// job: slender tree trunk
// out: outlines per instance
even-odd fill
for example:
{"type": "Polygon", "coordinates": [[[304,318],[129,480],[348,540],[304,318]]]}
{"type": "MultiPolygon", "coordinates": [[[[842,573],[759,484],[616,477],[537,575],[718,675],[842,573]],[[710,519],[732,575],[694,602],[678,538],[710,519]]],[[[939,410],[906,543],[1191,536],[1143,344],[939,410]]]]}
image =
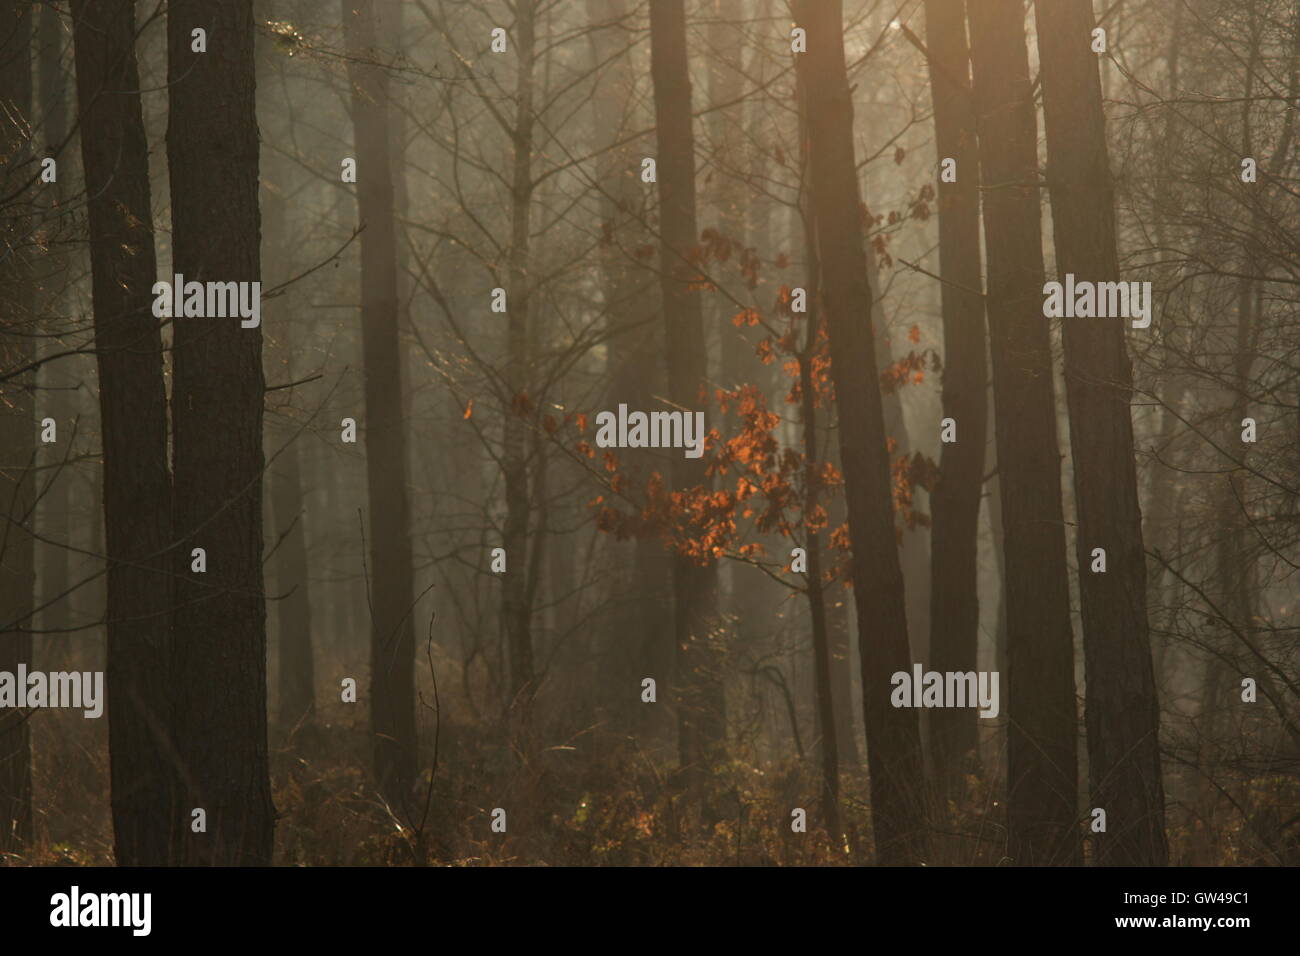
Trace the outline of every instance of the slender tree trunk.
{"type": "MultiPolygon", "coordinates": [[[[712,203],[705,203],[704,224],[741,248],[744,241],[746,205],[742,182],[738,177],[742,154],[744,104],[740,102],[745,82],[742,59],[745,13],[739,0],[710,0],[699,12],[708,19],[705,32],[708,49],[707,98],[711,110],[703,127],[709,141],[704,166],[711,189],[701,195],[711,195],[712,203]]],[[[722,288],[707,295],[703,301],[707,348],[716,340],[716,353],[705,374],[727,389],[753,381],[753,370],[761,367],[744,332],[730,321],[737,308],[722,288]]],[[[717,571],[718,605],[717,640],[725,656],[725,648],[738,645],[745,619],[764,600],[759,592],[771,586],[763,573],[740,562],[721,562],[717,571]]],[[[735,295],[737,273],[720,262],[710,267],[723,288],[735,295]]],[[[726,673],[718,675],[725,683],[726,673]]]]}
{"type": "MultiPolygon", "coordinates": [[[[173,317],[173,534],[180,547],[174,560],[176,608],[173,620],[176,733],[188,809],[204,809],[207,833],[194,833],[191,812],[177,820],[183,862],[202,865],[270,865],[274,824],[268,765],[266,698],[266,640],[262,561],[263,380],[261,327],[244,328],[239,318],[173,317]],[[195,548],[205,549],[206,572],[194,571],[192,555],[195,548]]],[[[189,282],[260,282],[259,155],[255,108],[254,21],[251,0],[211,4],[198,0],[172,0],[168,12],[169,105],[167,147],[172,213],[172,270],[189,282]],[[207,52],[193,50],[195,29],[206,31],[207,52]]]]}
{"type": "MultiPolygon", "coordinates": [[[[831,696],[836,724],[836,737],[839,748],[839,766],[843,768],[856,768],[862,763],[858,749],[854,724],[852,665],[852,630],[848,610],[848,592],[838,581],[822,591],[828,624],[830,652],[831,696]]],[[[828,526],[835,529],[843,523],[843,502],[837,499],[827,508],[832,518],[828,526]]]]}
{"type": "Polygon", "coordinates": [[[532,636],[532,604],[528,595],[530,498],[528,459],[528,415],[526,403],[515,401],[528,393],[531,290],[532,278],[529,271],[531,207],[533,186],[532,171],[535,32],[536,0],[519,0],[515,25],[515,47],[518,57],[512,168],[511,229],[507,291],[508,342],[505,379],[509,404],[503,409],[504,427],[503,467],[507,510],[503,542],[507,557],[507,571],[502,577],[504,618],[510,665],[512,705],[525,703],[534,690],[535,670],[532,636]]]}
{"type": "Polygon", "coordinates": [[[808,53],[797,55],[796,67],[803,72],[808,109],[814,207],[821,269],[820,306],[827,318],[853,558],[853,579],[859,630],[864,706],[877,860],[886,864],[915,862],[925,858],[925,793],[920,739],[916,712],[891,706],[891,674],[911,671],[903,583],[896,538],[882,407],[872,337],[870,292],[853,143],[853,111],[844,56],[841,0],[805,0],[797,7],[798,23],[807,29],[808,53]]]}
{"type": "Polygon", "coordinates": [[[401,812],[408,813],[415,778],[416,744],[414,657],[414,591],[407,481],[406,423],[403,418],[393,186],[389,147],[387,74],[373,63],[377,47],[374,0],[342,0],[357,167],[358,213],[364,229],[361,238],[361,307],[365,410],[365,445],[369,503],[371,654],[371,723],[375,776],[381,793],[401,812]]]}
{"type": "MultiPolygon", "coordinates": [[[[986,441],[985,474],[991,475],[986,485],[986,519],[989,535],[987,557],[993,568],[993,590],[994,610],[991,616],[993,624],[989,639],[990,646],[987,658],[1000,674],[1007,674],[1007,600],[1005,554],[1005,538],[1003,530],[1001,486],[996,473],[996,454],[995,443],[986,441]]],[[[994,767],[994,771],[987,779],[988,785],[1002,792],[1005,788],[1007,769],[1005,761],[1007,738],[1006,733],[1007,719],[1005,710],[997,719],[983,720],[981,729],[985,731],[981,747],[982,765],[994,767]]],[[[990,416],[996,416],[995,403],[989,403],[990,416]]]]}
{"type": "MultiPolygon", "coordinates": [[[[53,663],[66,658],[69,636],[56,632],[70,623],[72,602],[66,595],[70,581],[71,512],[76,450],[70,446],[77,409],[75,375],[68,372],[69,365],[80,370],[79,360],[67,358],[44,367],[42,415],[56,419],[59,440],[46,449],[46,463],[53,468],[43,481],[41,536],[50,540],[41,547],[40,587],[42,604],[48,604],[41,617],[43,660],[53,663]]],[[[58,180],[48,186],[54,208],[47,231],[57,237],[63,235],[66,187],[72,164],[69,152],[59,152],[67,133],[66,74],[63,61],[64,36],[60,13],[53,2],[40,6],[38,69],[41,122],[46,156],[57,157],[61,168],[58,180]]],[[[48,330],[55,336],[67,330],[59,309],[64,300],[60,271],[70,260],[52,244],[43,266],[45,291],[40,304],[48,330]]],[[[62,348],[62,341],[55,339],[55,348],[62,348]]]]}
{"type": "MultiPolygon", "coordinates": [[[[823,814],[832,848],[842,846],[843,837],[839,815],[839,744],[832,675],[832,648],[825,604],[820,533],[807,525],[807,571],[805,577],[813,639],[814,673],[823,782],[823,814]]],[[[804,344],[798,358],[801,406],[801,427],[805,461],[805,497],[803,512],[805,516],[816,515],[820,509],[821,475],[817,421],[818,398],[813,373],[813,361],[820,347],[821,314],[815,299],[807,313],[804,344]]],[[[816,240],[816,224],[809,187],[808,102],[800,74],[796,74],[796,94],[799,108],[801,152],[800,161],[801,186],[799,211],[803,227],[806,267],[806,288],[818,289],[821,273],[816,240]]]]}
{"type": "MultiPolygon", "coordinates": [[[[315,717],[313,640],[305,520],[308,509],[302,482],[302,440],[309,432],[300,432],[291,415],[286,427],[278,429],[268,445],[276,458],[267,465],[270,494],[273,559],[278,599],[275,604],[278,663],[278,723],[281,734],[289,735],[315,717]]],[[[289,235],[283,175],[276,177],[263,191],[265,247],[279,266],[279,274],[269,278],[276,285],[298,272],[289,235]]],[[[278,312],[275,327],[266,332],[267,377],[277,385],[296,381],[294,347],[296,343],[295,316],[286,306],[278,312]]],[[[281,390],[277,395],[293,395],[281,390]]]]}
{"type": "MultiPolygon", "coordinates": [[[[939,252],[945,361],[942,382],[942,416],[955,422],[957,441],[941,443],[939,484],[931,494],[932,526],[931,568],[930,661],[940,672],[969,672],[977,669],[979,606],[977,586],[978,525],[987,425],[985,342],[979,226],[979,161],[963,0],[926,0],[926,30],[937,153],[940,162],[955,160],[956,182],[939,182],[939,252]]],[[[964,775],[977,770],[977,713],[974,709],[942,708],[930,713],[932,757],[939,789],[947,797],[958,796],[964,775]]]]}
{"type": "MultiPolygon", "coordinates": [[[[55,3],[40,4],[38,73],[42,129],[47,156],[56,156],[68,132],[67,74],[64,68],[63,56],[65,37],[61,14],[55,3]]],[[[60,176],[55,190],[61,201],[67,191],[64,177],[60,176]]],[[[65,153],[59,159],[68,158],[65,153]]]]}
{"type": "Polygon", "coordinates": [[[272,511],[278,540],[282,538],[279,548],[277,580],[282,597],[277,605],[279,643],[279,724],[286,733],[313,720],[315,714],[313,645],[304,521],[306,510],[303,495],[298,441],[292,441],[279,455],[270,472],[272,511]]]}
{"type": "MultiPolygon", "coordinates": [[[[839,767],[860,767],[863,758],[858,749],[854,715],[853,639],[853,622],[850,615],[851,591],[839,580],[834,585],[824,590],[830,637],[831,660],[832,699],[837,723],[837,739],[840,749],[839,767]]],[[[829,515],[828,527],[835,529],[847,523],[847,505],[842,495],[836,495],[826,504],[829,515]]],[[[843,469],[834,440],[829,440],[823,454],[842,475],[843,469]]],[[[837,436],[836,409],[832,404],[825,412],[829,419],[829,433],[837,436]]]]}
{"type": "MultiPolygon", "coordinates": [[[[664,313],[669,400],[687,414],[705,400],[707,357],[700,297],[689,287],[695,274],[690,258],[697,245],[694,136],[692,127],[691,92],[686,42],[686,20],[683,0],[651,0],[651,68],[654,90],[657,142],[657,183],[659,200],[661,297],[664,313]]],[[[698,566],[689,556],[673,554],[675,675],[681,765],[694,777],[719,759],[724,746],[725,716],[721,703],[720,657],[713,632],[716,625],[717,567],[713,562],[698,566]]],[[[704,457],[690,459],[676,452],[671,459],[671,480],[674,491],[711,486],[704,457]]]]}
{"type": "Polygon", "coordinates": [[[996,409],[995,428],[1004,533],[1008,640],[1006,686],[1008,693],[1008,855],[1020,865],[1075,864],[1082,862],[1077,817],[1077,720],[1073,669],[1074,664],[1049,329],[1042,310],[1043,267],[1037,158],[1037,132],[1021,0],[982,0],[968,5],[974,84],[977,108],[985,238],[988,261],[987,303],[996,409]]]}
{"type": "MultiPolygon", "coordinates": [[[[763,191],[771,172],[774,121],[770,103],[761,96],[751,96],[747,102],[745,120],[749,128],[743,140],[748,144],[747,178],[751,187],[747,193],[744,219],[746,227],[745,243],[771,270],[780,252],[774,225],[776,202],[763,191]]],[[[761,86],[767,83],[770,75],[778,66],[762,46],[756,46],[746,64],[746,76],[761,86]]],[[[783,390],[788,387],[786,376],[776,363],[768,366],[751,362],[748,366],[749,377],[766,389],[783,390]]],[[[756,289],[770,301],[780,280],[761,274],[757,277],[756,289]]],[[[759,23],[772,21],[775,0],[759,0],[755,15],[759,23]]],[[[751,338],[747,343],[752,355],[755,343],[751,338]]],[[[799,241],[797,236],[786,236],[794,241],[799,241]]],[[[731,329],[735,333],[744,333],[739,329],[731,329]]]]}
{"type": "MultiPolygon", "coordinates": [[[[0,3],[0,163],[0,195],[14,196],[11,206],[0,209],[0,369],[10,373],[34,360],[36,288],[32,268],[25,184],[36,177],[29,137],[33,113],[31,5],[21,0],[0,3]]],[[[8,378],[0,387],[0,527],[0,670],[16,674],[19,666],[32,664],[32,617],[35,605],[35,551],[33,533],[35,498],[36,426],[33,393],[35,374],[27,372],[8,378]]],[[[25,850],[33,837],[31,759],[28,712],[12,707],[0,711],[0,852],[25,850]]]]}
{"type": "MultiPolygon", "coordinates": [[[[925,659],[924,641],[928,641],[930,626],[930,543],[924,526],[907,527],[900,509],[895,505],[897,533],[899,537],[900,565],[903,572],[908,631],[913,640],[913,656],[920,661],[925,659]]],[[[874,346],[878,376],[894,365],[894,354],[878,261],[873,250],[868,249],[866,256],[868,279],[873,305],[874,346]]],[[[892,442],[894,450],[890,453],[892,478],[894,463],[909,461],[917,450],[912,440],[906,418],[903,398],[904,386],[881,390],[886,443],[892,442]]],[[[919,715],[919,726],[924,741],[928,724],[928,715],[923,710],[919,715]]],[[[914,507],[919,509],[920,487],[911,489],[914,507]]]]}
{"type": "MultiPolygon", "coordinates": [[[[602,248],[601,265],[605,327],[609,335],[606,372],[610,382],[603,407],[614,410],[621,402],[634,409],[646,409],[664,387],[662,330],[658,325],[658,280],[654,273],[633,261],[633,250],[651,240],[642,217],[645,193],[639,178],[640,162],[631,142],[618,144],[638,122],[630,104],[636,103],[636,60],[623,48],[627,41],[622,29],[612,26],[592,29],[593,56],[597,63],[610,63],[591,101],[597,137],[592,150],[604,149],[597,160],[597,174],[601,187],[602,248]]],[[[613,716],[624,726],[648,731],[651,737],[666,740],[669,736],[664,709],[642,706],[635,692],[644,677],[671,672],[671,647],[662,637],[672,629],[670,580],[671,562],[658,537],[643,535],[624,545],[610,539],[604,546],[618,550],[626,564],[618,581],[611,585],[617,629],[598,651],[613,716]]],[[[639,494],[656,465],[653,450],[623,449],[619,457],[633,491],[639,494]]],[[[587,0],[588,17],[593,24],[620,23],[628,14],[628,0],[587,0]]]]}
{"type": "MultiPolygon", "coordinates": [[[[406,173],[407,111],[410,105],[406,87],[390,80],[388,113],[390,152],[394,197],[395,239],[397,270],[399,340],[399,359],[403,373],[403,418],[412,421],[419,357],[414,346],[415,338],[410,307],[412,283],[409,273],[409,252],[401,221],[410,215],[410,193],[406,173]]],[[[376,32],[381,38],[381,45],[399,67],[406,63],[405,48],[409,41],[404,20],[404,12],[409,5],[405,0],[380,0],[376,10],[377,21],[376,32]]]]}
{"type": "MultiPolygon", "coordinates": [[[[843,837],[839,819],[839,751],[831,666],[832,649],[824,596],[821,535],[810,530],[805,541],[807,556],[806,588],[813,639],[814,675],[823,784],[823,813],[828,835],[833,848],[838,847],[843,837]]],[[[815,304],[809,314],[803,353],[799,357],[802,420],[801,426],[805,457],[805,491],[804,515],[814,514],[820,506],[820,482],[815,385],[811,367],[817,344],[819,321],[815,304]]]]}
{"type": "MultiPolygon", "coordinates": [[[[713,153],[710,164],[716,206],[711,217],[716,228],[722,235],[736,243],[743,243],[746,205],[739,176],[742,155],[743,129],[741,115],[745,78],[739,63],[743,24],[746,14],[739,0],[709,0],[707,36],[711,48],[708,81],[709,100],[713,110],[709,118],[709,131],[713,153]]],[[[753,349],[742,332],[730,320],[735,311],[730,300],[719,292],[711,297],[710,319],[719,331],[718,379],[725,388],[733,388],[752,379],[752,370],[757,364],[753,349]]],[[[735,592],[741,566],[733,566],[729,610],[740,615],[743,601],[735,592]]],[[[770,254],[770,249],[759,254],[770,254]]]]}
{"type": "MultiPolygon", "coordinates": [[[[1087,732],[1091,804],[1107,811],[1108,830],[1096,836],[1094,861],[1102,864],[1159,866],[1167,864],[1168,852],[1164,831],[1164,799],[1158,739],[1159,711],[1151,658],[1146,605],[1146,571],[1130,409],[1131,369],[1125,346],[1124,317],[1063,320],[1064,359],[1078,517],[1077,554],[1084,639],[1087,732]],[[1104,574],[1091,571],[1093,548],[1103,548],[1107,562],[1104,574]]],[[[1091,0],[1036,0],[1050,187],[1058,271],[1095,283],[1119,281],[1113,197],[1097,58],[1088,45],[1094,22],[1091,0]]]]}

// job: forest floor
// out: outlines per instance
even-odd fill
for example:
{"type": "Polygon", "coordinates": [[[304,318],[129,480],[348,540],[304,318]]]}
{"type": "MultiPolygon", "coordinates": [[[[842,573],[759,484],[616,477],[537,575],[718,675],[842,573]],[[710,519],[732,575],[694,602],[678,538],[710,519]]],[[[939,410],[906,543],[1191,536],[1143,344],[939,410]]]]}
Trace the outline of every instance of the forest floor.
{"type": "MultiPolygon", "coordinates": [[[[840,801],[846,839],[836,847],[820,821],[820,782],[814,747],[805,756],[776,761],[733,755],[689,791],[669,758],[644,751],[630,735],[613,733],[598,724],[581,731],[530,732],[526,741],[496,722],[475,717],[451,688],[443,688],[441,727],[427,705],[421,721],[422,774],[408,809],[389,808],[372,786],[366,707],[334,700],[321,703],[315,721],[290,736],[271,731],[271,777],[277,813],[275,863],[288,866],[373,865],[497,866],[684,865],[768,866],[859,865],[872,863],[869,784],[864,769],[850,766],[842,773],[840,801]],[[806,832],[794,832],[793,809],[806,809],[806,832]],[[492,828],[496,809],[505,810],[505,833],[492,828]]],[[[12,865],[113,865],[106,719],[85,720],[79,710],[42,710],[32,716],[33,781],[37,838],[31,852],[2,861],[12,865]]],[[[1002,808],[988,782],[971,776],[962,804],[949,803],[947,822],[934,828],[933,864],[986,866],[1002,864],[1002,808]]],[[[1170,816],[1171,861],[1212,865],[1274,862],[1253,853],[1248,835],[1226,815],[1212,829],[1190,815],[1170,816]]],[[[422,686],[422,703],[432,699],[422,686]]]]}

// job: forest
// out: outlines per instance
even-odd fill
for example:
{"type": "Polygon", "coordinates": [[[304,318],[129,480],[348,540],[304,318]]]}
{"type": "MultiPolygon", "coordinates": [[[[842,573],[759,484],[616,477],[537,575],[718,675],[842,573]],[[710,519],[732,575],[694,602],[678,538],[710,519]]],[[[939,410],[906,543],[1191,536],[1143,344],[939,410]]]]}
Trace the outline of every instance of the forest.
{"type": "Polygon", "coordinates": [[[1300,866],[1300,2],[1276,0],[0,0],[0,864],[11,866],[1300,866]]]}

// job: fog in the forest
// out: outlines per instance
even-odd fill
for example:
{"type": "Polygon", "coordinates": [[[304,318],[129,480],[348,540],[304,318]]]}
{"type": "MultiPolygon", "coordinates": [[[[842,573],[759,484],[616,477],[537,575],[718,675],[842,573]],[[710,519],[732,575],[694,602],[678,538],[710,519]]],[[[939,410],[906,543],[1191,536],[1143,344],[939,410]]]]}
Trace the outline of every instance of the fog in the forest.
{"type": "Polygon", "coordinates": [[[15,863],[623,865],[1080,864],[1300,864],[1300,673],[1295,642],[1300,480],[1300,10],[1292,0],[220,0],[0,0],[0,800],[0,858],[15,863]]]}

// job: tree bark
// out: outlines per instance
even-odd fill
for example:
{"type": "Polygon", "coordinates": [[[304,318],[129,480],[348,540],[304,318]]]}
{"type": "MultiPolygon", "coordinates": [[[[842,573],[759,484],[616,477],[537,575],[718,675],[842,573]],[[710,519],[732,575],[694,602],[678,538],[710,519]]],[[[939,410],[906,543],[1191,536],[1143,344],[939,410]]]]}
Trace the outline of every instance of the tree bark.
{"type": "Polygon", "coordinates": [[[416,736],[414,659],[414,580],[409,532],[406,431],[403,416],[393,184],[389,152],[388,79],[383,69],[373,63],[377,43],[374,0],[342,0],[357,166],[358,213],[364,229],[361,238],[361,308],[365,409],[365,443],[369,509],[371,644],[370,712],[376,780],[381,792],[399,811],[408,812],[416,771],[416,736]]]}
{"type": "MultiPolygon", "coordinates": [[[[805,594],[808,601],[813,643],[814,679],[823,785],[823,816],[832,848],[837,849],[844,843],[839,812],[839,758],[840,750],[832,673],[832,646],[825,605],[821,534],[808,526],[805,544],[807,560],[805,594]]],[[[820,346],[821,315],[815,298],[806,315],[804,345],[797,358],[800,384],[802,441],[805,460],[803,515],[810,516],[819,512],[821,496],[821,472],[817,418],[818,397],[813,372],[813,361],[820,346]]],[[[807,289],[816,289],[820,283],[821,270],[816,241],[816,223],[809,189],[808,102],[801,75],[796,73],[796,88],[800,125],[800,165],[801,183],[799,211],[804,237],[807,289]]]]}
{"type": "MultiPolygon", "coordinates": [[[[742,102],[745,79],[739,63],[743,23],[747,16],[738,0],[709,0],[707,33],[711,61],[708,73],[708,98],[712,109],[707,126],[713,152],[709,162],[715,200],[714,209],[705,213],[721,234],[738,245],[744,242],[747,207],[739,175],[743,144],[742,102]]],[[[716,377],[724,388],[734,388],[752,379],[756,355],[743,331],[731,323],[735,311],[730,300],[720,292],[712,295],[709,320],[716,325],[719,345],[716,377]]],[[[732,566],[728,610],[738,614],[744,606],[739,572],[744,566],[732,566]]],[[[762,249],[758,255],[771,255],[771,250],[762,249]]]]}
{"type": "MultiPolygon", "coordinates": [[[[1077,554],[1084,643],[1087,734],[1091,805],[1107,810],[1108,831],[1095,835],[1095,863],[1158,867],[1168,862],[1158,733],[1159,713],[1149,641],[1146,599],[1146,570],[1130,409],[1131,369],[1125,346],[1125,317],[1063,320],[1064,361],[1078,519],[1077,554]],[[1091,572],[1091,552],[1103,547],[1108,561],[1104,574],[1091,572]]],[[[1041,61],[1050,191],[1058,272],[1096,283],[1119,281],[1113,196],[1097,57],[1088,45],[1094,22],[1091,0],[1035,0],[1041,61]]]]}
{"type": "MultiPolygon", "coordinates": [[[[938,160],[955,159],[956,182],[938,182],[939,240],[944,356],[942,383],[942,416],[956,422],[957,441],[941,444],[938,484],[930,496],[932,512],[930,658],[932,666],[943,673],[976,671],[980,607],[977,589],[978,525],[987,425],[985,342],[979,226],[979,160],[963,0],[927,0],[925,7],[927,44],[938,160]]],[[[964,775],[977,770],[977,713],[971,709],[943,708],[930,715],[932,756],[938,789],[946,798],[959,795],[964,775]]]]}
{"type": "MultiPolygon", "coordinates": [[[[0,369],[9,372],[30,364],[35,358],[36,325],[35,314],[36,288],[30,262],[26,187],[36,177],[29,137],[33,103],[31,6],[23,0],[9,0],[0,6],[0,195],[13,196],[10,206],[0,211],[0,369]]],[[[16,674],[18,666],[32,664],[32,617],[35,605],[35,551],[33,533],[35,498],[36,428],[32,371],[6,378],[0,391],[0,507],[0,670],[16,674]]],[[[28,712],[8,707],[0,713],[0,851],[26,850],[33,836],[31,758],[28,712]]]]}
{"type": "MultiPolygon", "coordinates": [[[[187,802],[178,822],[181,861],[197,865],[270,865],[275,817],[268,773],[265,604],[262,567],[263,376],[261,327],[243,328],[239,318],[173,317],[173,536],[180,546],[174,558],[176,608],[173,618],[175,729],[187,802]],[[205,809],[207,833],[194,833],[191,812],[205,809]],[[206,550],[206,572],[191,570],[194,548],[206,550]]],[[[255,111],[254,22],[251,0],[211,4],[197,0],[172,0],[168,13],[169,102],[167,148],[172,214],[172,270],[189,282],[260,282],[259,145],[255,111]],[[207,52],[193,51],[193,30],[206,30],[207,52]]]]}
{"type": "Polygon", "coordinates": [[[853,113],[844,55],[841,0],[805,0],[797,7],[798,23],[807,29],[808,54],[796,54],[809,104],[809,137],[818,252],[822,270],[820,301],[828,325],[852,552],[854,592],[859,629],[864,708],[877,860],[886,864],[917,862],[925,857],[925,800],[921,746],[916,712],[891,706],[891,674],[911,671],[902,575],[895,528],[881,394],[879,390],[871,322],[872,303],[863,240],[862,214],[853,143],[853,113]]]}
{"type": "MultiPolygon", "coordinates": [[[[701,301],[690,285],[697,272],[690,261],[697,241],[694,144],[684,2],[680,0],[651,0],[651,68],[655,100],[660,238],[660,280],[665,329],[669,400],[687,414],[705,400],[707,359],[701,301]]],[[[720,654],[716,639],[717,566],[712,560],[698,566],[691,558],[675,552],[671,563],[674,598],[675,683],[681,764],[693,778],[720,759],[725,743],[725,718],[721,698],[720,654]]],[[[711,487],[704,457],[691,459],[674,452],[670,469],[672,488],[678,491],[711,487]]]]}
{"type": "Polygon", "coordinates": [[[119,865],[162,865],[172,861],[171,835],[175,817],[185,812],[175,801],[175,751],[171,737],[173,688],[170,681],[172,635],[171,479],[167,457],[167,414],[161,325],[152,314],[151,288],[156,276],[146,133],[143,122],[136,54],[134,7],[131,0],[74,0],[72,8],[82,160],[86,180],[94,320],[103,451],[103,496],[107,574],[107,683],[112,806],[116,859],[119,865]]]}
{"type": "Polygon", "coordinates": [[[1042,311],[1043,266],[1037,160],[1037,125],[1020,0],[981,0],[968,6],[979,143],[987,269],[987,303],[996,409],[995,430],[1002,510],[1008,637],[1006,686],[1008,690],[1008,856],[1020,865],[1078,864],[1082,861],[1077,821],[1077,728],[1071,627],[1049,328],[1042,311]]]}

